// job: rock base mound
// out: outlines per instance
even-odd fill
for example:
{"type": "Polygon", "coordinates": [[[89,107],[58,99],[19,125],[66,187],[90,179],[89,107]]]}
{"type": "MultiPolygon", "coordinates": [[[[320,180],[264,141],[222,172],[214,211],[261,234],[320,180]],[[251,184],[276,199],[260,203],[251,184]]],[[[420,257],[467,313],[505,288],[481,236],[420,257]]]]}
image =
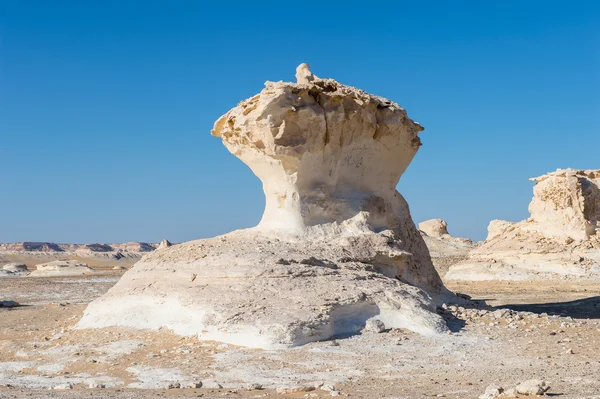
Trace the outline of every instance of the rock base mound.
{"type": "MultiPolygon", "coordinates": [[[[395,277],[403,273],[390,261],[402,252],[390,242],[394,239],[384,234],[374,234],[357,237],[346,237],[310,242],[266,234],[254,229],[231,232],[223,236],[180,244],[148,255],[131,270],[104,296],[88,306],[78,328],[96,328],[116,325],[152,329],[166,327],[181,335],[197,335],[204,340],[214,340],[251,347],[270,348],[293,346],[361,331],[369,319],[378,319],[388,328],[406,328],[424,334],[434,334],[448,330],[443,320],[436,312],[436,302],[448,299],[441,295],[433,299],[427,292],[395,277]]],[[[428,284],[416,275],[412,284],[428,284]]],[[[403,277],[410,279],[409,272],[403,277]]]]}

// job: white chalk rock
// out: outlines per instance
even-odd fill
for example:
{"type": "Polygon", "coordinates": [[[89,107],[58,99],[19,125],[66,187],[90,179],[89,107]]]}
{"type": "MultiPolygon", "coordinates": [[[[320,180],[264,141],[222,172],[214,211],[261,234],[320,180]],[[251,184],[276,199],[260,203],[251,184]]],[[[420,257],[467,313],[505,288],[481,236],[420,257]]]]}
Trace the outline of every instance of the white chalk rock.
{"type": "Polygon", "coordinates": [[[262,182],[266,198],[265,211],[258,226],[213,238],[184,243],[147,254],[106,294],[89,305],[77,328],[97,328],[116,325],[155,329],[166,327],[179,334],[253,347],[270,348],[288,347],[325,339],[334,335],[360,332],[374,315],[388,328],[404,328],[431,335],[446,331],[445,321],[434,311],[438,302],[456,299],[443,285],[433,266],[423,239],[412,221],[406,201],[395,189],[400,177],[412,160],[420,145],[418,134],[423,128],[411,120],[399,105],[329,79],[319,79],[301,65],[297,83],[269,82],[259,94],[239,104],[216,122],[212,134],[221,138],[230,152],[245,162],[262,182]]]}
{"type": "Polygon", "coordinates": [[[444,220],[440,219],[433,219],[421,222],[418,226],[420,231],[421,230],[429,236],[433,237],[440,238],[444,236],[449,235],[447,229],[447,224],[444,220]]]}
{"type": "Polygon", "coordinates": [[[159,244],[157,248],[156,249],[158,250],[172,246],[172,243],[165,239],[163,239],[159,244]]]}
{"type": "Polygon", "coordinates": [[[543,395],[547,391],[548,391],[550,387],[546,381],[535,379],[531,379],[533,380],[528,380],[521,383],[516,386],[516,393],[524,395],[543,395]]]}
{"type": "Polygon", "coordinates": [[[40,277],[63,276],[71,276],[91,274],[95,272],[95,270],[89,267],[85,263],[73,260],[64,261],[58,260],[56,261],[36,265],[37,269],[31,272],[28,277],[40,277]]]}
{"type": "Polygon", "coordinates": [[[529,207],[531,216],[526,220],[516,223],[498,220],[493,220],[488,227],[488,237],[481,245],[469,252],[468,259],[451,266],[445,278],[451,280],[532,280],[561,278],[596,279],[600,278],[600,234],[596,234],[600,227],[600,170],[590,170],[558,169],[557,171],[532,179],[536,184],[533,189],[534,195],[529,207]]]}

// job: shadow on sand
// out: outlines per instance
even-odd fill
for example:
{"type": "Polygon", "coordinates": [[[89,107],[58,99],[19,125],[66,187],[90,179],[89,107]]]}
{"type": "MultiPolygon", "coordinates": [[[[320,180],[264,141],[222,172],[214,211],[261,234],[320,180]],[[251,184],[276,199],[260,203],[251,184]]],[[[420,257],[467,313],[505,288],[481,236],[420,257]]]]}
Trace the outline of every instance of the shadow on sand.
{"type": "Polygon", "coordinates": [[[600,296],[586,298],[567,302],[556,302],[536,304],[509,304],[496,307],[496,309],[508,308],[509,309],[519,311],[533,312],[538,314],[545,313],[549,315],[554,315],[566,317],[570,317],[579,319],[596,318],[600,318],[600,296]]]}

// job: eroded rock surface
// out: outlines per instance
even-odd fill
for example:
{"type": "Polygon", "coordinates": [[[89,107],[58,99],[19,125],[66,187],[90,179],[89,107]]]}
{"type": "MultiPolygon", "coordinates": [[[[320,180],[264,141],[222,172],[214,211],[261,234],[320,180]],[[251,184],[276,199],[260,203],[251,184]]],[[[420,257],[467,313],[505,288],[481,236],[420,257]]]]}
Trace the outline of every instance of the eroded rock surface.
{"type": "Polygon", "coordinates": [[[457,299],[444,286],[433,266],[423,239],[411,219],[407,203],[394,187],[421,145],[418,134],[423,128],[408,117],[405,110],[395,103],[329,79],[321,79],[310,73],[306,64],[297,69],[298,83],[268,82],[258,95],[244,101],[216,121],[212,134],[221,138],[230,152],[247,164],[262,182],[266,198],[265,212],[258,226],[213,238],[183,243],[148,254],[104,296],[90,304],[77,327],[84,328],[117,325],[155,329],[167,327],[179,334],[261,348],[293,346],[359,331],[374,317],[388,328],[407,328],[425,334],[435,334],[446,330],[445,322],[436,312],[436,303],[457,299]]]}
{"type": "Polygon", "coordinates": [[[596,234],[600,228],[600,170],[589,170],[559,169],[557,171],[532,179],[536,184],[533,189],[534,195],[529,207],[531,218],[517,223],[495,220],[489,224],[487,240],[469,253],[469,259],[450,267],[445,279],[470,280],[516,280],[562,278],[600,278],[600,234],[596,234]]]}

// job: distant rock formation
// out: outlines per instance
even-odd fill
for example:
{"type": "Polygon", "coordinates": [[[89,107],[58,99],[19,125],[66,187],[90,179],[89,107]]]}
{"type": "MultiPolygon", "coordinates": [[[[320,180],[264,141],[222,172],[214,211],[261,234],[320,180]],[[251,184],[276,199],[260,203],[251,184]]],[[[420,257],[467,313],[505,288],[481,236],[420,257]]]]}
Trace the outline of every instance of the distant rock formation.
{"type": "Polygon", "coordinates": [[[431,219],[419,223],[419,229],[423,234],[424,240],[429,250],[431,258],[436,269],[440,275],[444,275],[450,266],[466,259],[469,253],[475,246],[471,240],[467,238],[454,237],[449,234],[447,230],[447,222],[441,219],[431,219]]]}
{"type": "Polygon", "coordinates": [[[489,223],[487,239],[469,254],[469,259],[450,267],[445,279],[470,280],[517,280],[563,278],[600,278],[600,234],[596,234],[600,229],[600,170],[557,169],[557,171],[532,179],[536,184],[533,189],[534,195],[529,207],[531,216],[526,220],[516,223],[498,220],[489,223]]]}
{"type": "Polygon", "coordinates": [[[96,272],[85,263],[71,260],[67,261],[61,261],[57,260],[43,264],[37,265],[37,269],[31,272],[28,277],[39,277],[62,276],[72,276],[90,274],[96,272]]]}
{"type": "Polygon", "coordinates": [[[117,244],[60,244],[48,242],[19,242],[15,243],[0,243],[0,252],[55,252],[59,253],[66,252],[98,252],[102,253],[107,252],[149,252],[155,250],[155,245],[146,243],[136,242],[132,242],[117,244]]]}
{"type": "Polygon", "coordinates": [[[447,224],[444,220],[440,219],[432,219],[421,222],[418,226],[420,230],[425,233],[430,237],[441,238],[445,236],[449,236],[447,229],[447,224]]]}
{"type": "Polygon", "coordinates": [[[156,248],[157,250],[170,247],[171,245],[172,247],[172,243],[165,239],[163,239],[159,244],[157,248],[156,248]]]}
{"type": "Polygon", "coordinates": [[[388,328],[406,328],[425,334],[435,334],[446,331],[445,321],[436,313],[436,303],[458,299],[446,289],[434,268],[423,240],[411,219],[407,203],[395,188],[422,143],[417,134],[424,129],[408,117],[405,110],[395,103],[332,80],[317,78],[303,63],[297,70],[298,83],[268,82],[260,93],[244,101],[216,121],[212,134],[221,138],[230,152],[247,164],[262,183],[266,199],[265,209],[259,226],[213,238],[184,243],[147,254],[105,295],[89,305],[77,328],[97,328],[115,325],[157,329],[165,326],[179,334],[261,348],[287,347],[359,331],[373,318],[388,328]]]}
{"type": "MultiPolygon", "coordinates": [[[[31,268],[36,265],[56,260],[83,260],[95,266],[111,267],[115,265],[131,265],[147,253],[153,251],[159,244],[132,242],[116,244],[60,244],[48,242],[19,242],[15,243],[0,244],[0,266],[5,262],[16,262],[26,264],[31,268]]],[[[2,275],[9,276],[9,273],[0,273],[2,275]]]]}

